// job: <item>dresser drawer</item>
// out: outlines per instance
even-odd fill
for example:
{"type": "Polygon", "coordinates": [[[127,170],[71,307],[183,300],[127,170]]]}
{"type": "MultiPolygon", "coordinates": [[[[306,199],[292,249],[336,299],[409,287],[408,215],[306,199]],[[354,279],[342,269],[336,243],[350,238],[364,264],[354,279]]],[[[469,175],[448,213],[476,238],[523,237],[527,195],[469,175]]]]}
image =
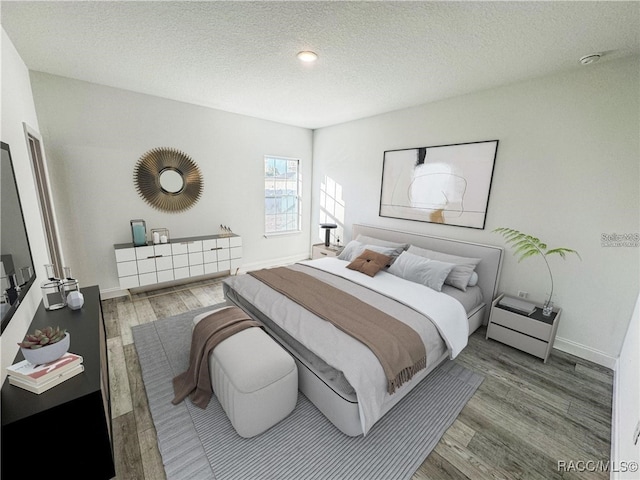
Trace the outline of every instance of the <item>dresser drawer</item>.
{"type": "Polygon", "coordinates": [[[496,307],[492,311],[491,322],[499,325],[546,341],[550,338],[552,327],[552,325],[530,318],[524,315],[518,314],[496,307]]]}
{"type": "Polygon", "coordinates": [[[118,277],[123,277],[136,275],[138,274],[137,263],[136,261],[129,261],[125,262],[121,262],[117,263],[117,267],[118,277]]]}

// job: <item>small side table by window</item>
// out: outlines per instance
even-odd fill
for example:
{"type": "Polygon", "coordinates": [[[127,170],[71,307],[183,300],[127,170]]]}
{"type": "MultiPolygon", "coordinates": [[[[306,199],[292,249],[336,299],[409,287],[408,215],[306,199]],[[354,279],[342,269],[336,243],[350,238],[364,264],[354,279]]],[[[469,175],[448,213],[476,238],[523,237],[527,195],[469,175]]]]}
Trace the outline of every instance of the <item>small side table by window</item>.
{"type": "Polygon", "coordinates": [[[525,313],[499,304],[505,295],[501,295],[492,302],[491,312],[486,334],[486,339],[490,338],[540,358],[546,363],[552,350],[561,313],[561,308],[555,308],[549,318],[542,315],[542,306],[536,306],[535,310],[529,316],[525,313]]]}
{"type": "Polygon", "coordinates": [[[312,248],[312,259],[327,257],[336,257],[339,255],[343,248],[342,246],[337,246],[331,245],[327,247],[324,243],[319,244],[314,244],[312,248]]]}

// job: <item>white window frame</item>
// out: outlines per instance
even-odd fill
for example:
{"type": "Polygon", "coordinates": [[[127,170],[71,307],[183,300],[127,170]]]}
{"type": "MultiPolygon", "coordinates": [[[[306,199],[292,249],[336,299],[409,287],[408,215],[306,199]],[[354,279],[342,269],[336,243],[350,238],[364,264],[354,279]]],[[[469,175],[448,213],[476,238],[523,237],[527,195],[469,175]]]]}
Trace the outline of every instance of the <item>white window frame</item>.
{"type": "MultiPolygon", "coordinates": [[[[284,157],[279,155],[265,155],[263,160],[264,178],[265,182],[264,225],[264,232],[265,237],[293,234],[301,232],[302,228],[302,198],[301,189],[302,185],[301,178],[301,162],[299,158],[284,157]],[[274,222],[269,221],[276,217],[284,215],[285,219],[290,214],[282,213],[269,213],[268,199],[275,199],[284,195],[276,195],[278,188],[272,188],[269,195],[268,181],[273,180],[273,176],[267,176],[267,169],[269,160],[291,162],[296,162],[295,191],[294,200],[297,206],[297,213],[295,216],[295,222],[292,227],[290,221],[284,221],[284,228],[273,228],[274,222]]],[[[284,178],[280,181],[284,181],[286,186],[290,188],[292,181],[289,179],[284,178]]],[[[286,194],[283,196],[291,196],[286,194]]]]}

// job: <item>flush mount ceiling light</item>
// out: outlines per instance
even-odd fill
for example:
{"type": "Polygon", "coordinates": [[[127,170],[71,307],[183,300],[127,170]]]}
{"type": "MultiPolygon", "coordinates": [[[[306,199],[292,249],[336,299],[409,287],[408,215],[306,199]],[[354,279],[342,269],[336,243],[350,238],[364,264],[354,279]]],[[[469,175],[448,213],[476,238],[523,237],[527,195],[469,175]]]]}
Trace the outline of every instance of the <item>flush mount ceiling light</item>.
{"type": "Polygon", "coordinates": [[[297,54],[298,59],[303,62],[308,63],[309,63],[313,62],[317,60],[318,56],[315,52],[309,51],[302,51],[297,54]]]}
{"type": "Polygon", "coordinates": [[[601,53],[594,53],[596,54],[592,54],[584,56],[580,59],[580,63],[583,65],[587,65],[599,61],[601,57],[601,53]]]}

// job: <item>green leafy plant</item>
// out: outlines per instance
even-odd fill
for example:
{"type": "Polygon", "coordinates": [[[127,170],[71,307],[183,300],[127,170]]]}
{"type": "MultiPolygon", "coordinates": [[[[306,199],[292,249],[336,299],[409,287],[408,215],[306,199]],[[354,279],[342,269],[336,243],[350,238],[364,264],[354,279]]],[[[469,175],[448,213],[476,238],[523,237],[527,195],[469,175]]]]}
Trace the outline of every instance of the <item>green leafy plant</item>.
{"type": "Polygon", "coordinates": [[[33,334],[27,334],[22,342],[18,343],[20,347],[28,349],[36,349],[57,343],[65,337],[66,333],[66,329],[60,329],[60,327],[54,328],[49,326],[41,330],[36,329],[33,334]]]}
{"type": "Polygon", "coordinates": [[[565,260],[568,254],[574,254],[581,258],[577,251],[567,248],[562,247],[550,249],[540,239],[511,228],[501,227],[493,230],[493,232],[501,234],[505,238],[505,242],[514,249],[514,255],[518,257],[518,262],[533,256],[540,255],[544,261],[549,273],[551,284],[551,291],[545,305],[550,303],[553,295],[554,285],[552,272],[546,257],[550,255],[558,255],[565,260]]]}

